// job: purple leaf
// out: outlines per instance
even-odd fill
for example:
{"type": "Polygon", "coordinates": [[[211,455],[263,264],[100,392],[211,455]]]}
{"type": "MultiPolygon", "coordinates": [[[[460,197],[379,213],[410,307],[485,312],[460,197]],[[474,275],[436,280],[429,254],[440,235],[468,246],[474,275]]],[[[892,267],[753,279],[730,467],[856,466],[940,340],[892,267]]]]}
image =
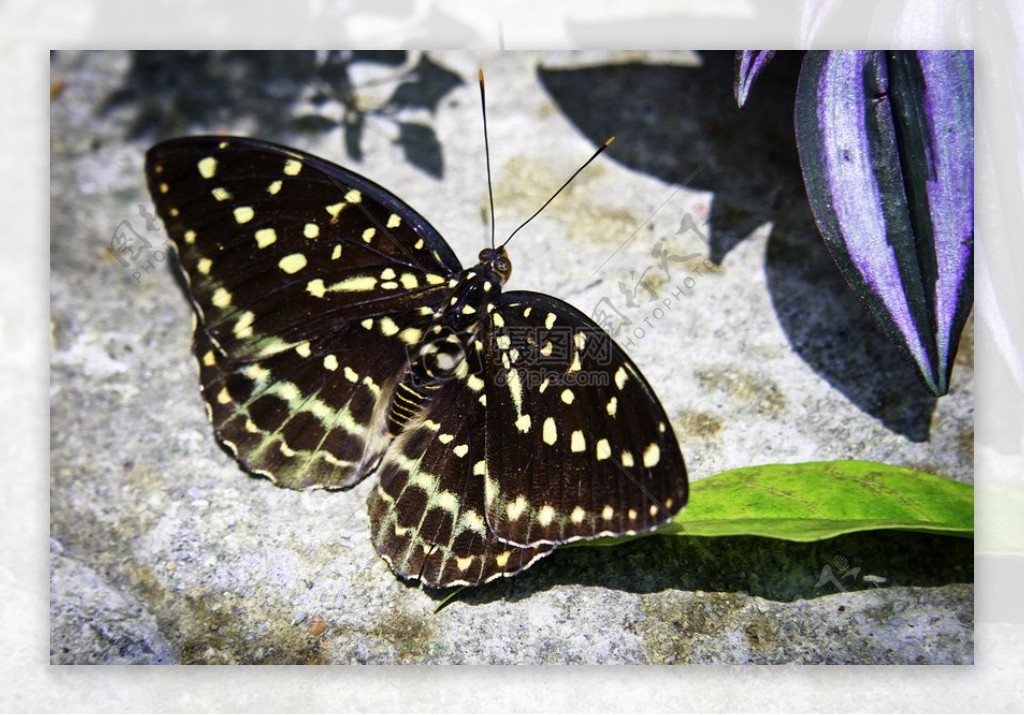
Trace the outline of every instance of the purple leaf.
{"type": "Polygon", "coordinates": [[[973,301],[973,53],[960,51],[912,52],[839,51],[807,53],[798,83],[795,124],[804,180],[816,223],[844,277],[891,338],[911,357],[924,384],[936,395],[945,395],[961,331],[973,301]]]}
{"type": "Polygon", "coordinates": [[[735,52],[734,93],[739,108],[743,108],[749,95],[754,80],[767,65],[775,54],[775,50],[770,51],[739,51],[735,52]]]}

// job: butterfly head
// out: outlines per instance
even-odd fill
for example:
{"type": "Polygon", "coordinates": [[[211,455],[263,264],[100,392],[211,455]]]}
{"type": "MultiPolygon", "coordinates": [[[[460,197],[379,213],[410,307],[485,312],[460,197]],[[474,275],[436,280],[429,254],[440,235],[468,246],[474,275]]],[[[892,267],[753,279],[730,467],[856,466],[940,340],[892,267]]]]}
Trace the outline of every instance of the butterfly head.
{"type": "Polygon", "coordinates": [[[502,287],[507,283],[512,271],[512,265],[506,250],[502,245],[497,248],[486,248],[481,251],[479,255],[480,264],[499,276],[502,287]]]}

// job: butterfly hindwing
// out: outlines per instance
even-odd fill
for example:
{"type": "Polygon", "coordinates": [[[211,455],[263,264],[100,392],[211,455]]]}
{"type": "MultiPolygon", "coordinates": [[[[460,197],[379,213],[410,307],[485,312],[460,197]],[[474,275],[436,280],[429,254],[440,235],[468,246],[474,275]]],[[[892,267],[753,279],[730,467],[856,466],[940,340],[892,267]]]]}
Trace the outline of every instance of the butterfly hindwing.
{"type": "Polygon", "coordinates": [[[175,244],[197,317],[194,345],[205,399],[218,435],[247,467],[290,487],[345,487],[357,482],[373,469],[388,440],[384,418],[395,381],[450,290],[450,280],[462,269],[456,257],[431,225],[395,196],[366,179],[311,155],[260,141],[239,138],[199,137],[160,143],[147,153],[147,177],[157,210],[175,244]]]}
{"type": "Polygon", "coordinates": [[[623,350],[588,317],[563,301],[536,292],[504,292],[496,302],[484,348],[486,402],[488,476],[484,484],[488,528],[501,540],[519,545],[557,544],[582,538],[648,531],[671,517],[683,507],[688,496],[684,461],[669,420],[649,384],[623,350]]]}
{"type": "Polygon", "coordinates": [[[373,545],[397,573],[435,587],[482,583],[523,570],[552,549],[549,545],[520,548],[497,539],[486,524],[484,484],[487,474],[485,408],[479,398],[484,393],[468,388],[468,374],[444,383],[423,410],[397,439],[381,461],[379,483],[368,500],[373,545]]]}

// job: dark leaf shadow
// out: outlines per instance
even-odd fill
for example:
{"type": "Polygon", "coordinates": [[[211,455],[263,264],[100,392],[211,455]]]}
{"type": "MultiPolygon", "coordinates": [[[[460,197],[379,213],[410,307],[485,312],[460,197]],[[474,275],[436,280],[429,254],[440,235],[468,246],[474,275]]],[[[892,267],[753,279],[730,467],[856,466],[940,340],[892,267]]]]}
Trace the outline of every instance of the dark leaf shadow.
{"type": "Polygon", "coordinates": [[[732,92],[733,52],[699,52],[700,64],[692,67],[631,64],[565,70],[539,69],[540,81],[569,120],[597,145],[612,133],[618,140],[608,153],[610,159],[673,184],[682,184],[714,194],[708,225],[710,260],[720,264],[740,241],[765,223],[773,224],[766,257],[767,285],[780,323],[793,349],[807,364],[861,410],[882,422],[887,428],[917,442],[927,440],[934,402],[898,349],[884,335],[841,278],[819,236],[808,207],[798,159],[793,126],[793,102],[802,53],[780,52],[754,86],[746,109],[738,110],[732,92]]]}
{"type": "MultiPolygon", "coordinates": [[[[969,539],[901,531],[859,532],[813,543],[799,543],[756,537],[650,537],[612,547],[561,548],[523,574],[461,591],[445,608],[526,599],[534,594],[567,585],[596,586],[639,594],[676,590],[747,594],[779,603],[832,595],[838,592],[909,586],[928,587],[974,582],[974,543],[969,539]]],[[[427,591],[440,603],[450,591],[427,591]]]]}
{"type": "Polygon", "coordinates": [[[410,67],[408,51],[366,51],[317,53],[310,51],[264,52],[242,51],[186,52],[140,51],[131,53],[131,63],[122,86],[104,99],[98,111],[102,117],[121,110],[133,113],[126,132],[130,139],[159,139],[190,134],[223,132],[243,118],[253,125],[252,135],[265,139],[302,146],[304,137],[338,131],[347,156],[356,162],[362,159],[362,142],[368,120],[389,124],[409,161],[435,177],[443,174],[443,155],[432,125],[423,121],[425,113],[433,114],[444,97],[464,80],[423,54],[410,67]],[[388,68],[395,88],[381,106],[366,108],[357,103],[350,69],[361,62],[388,68]]]}

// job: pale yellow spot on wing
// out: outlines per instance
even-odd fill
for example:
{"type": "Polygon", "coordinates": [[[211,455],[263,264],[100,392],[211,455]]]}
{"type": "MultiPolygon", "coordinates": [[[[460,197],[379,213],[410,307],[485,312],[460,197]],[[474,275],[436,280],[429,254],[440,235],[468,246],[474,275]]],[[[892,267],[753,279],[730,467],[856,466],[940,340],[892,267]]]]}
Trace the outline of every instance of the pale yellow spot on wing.
{"type": "Polygon", "coordinates": [[[192,230],[187,230],[184,235],[184,239],[187,244],[194,244],[196,237],[196,232],[192,230]]]}
{"type": "Polygon", "coordinates": [[[473,468],[473,472],[474,476],[481,476],[486,474],[486,463],[483,459],[474,464],[473,468]]]}
{"type": "Polygon", "coordinates": [[[267,188],[267,192],[272,195],[276,195],[280,190],[282,186],[282,180],[274,180],[267,188]]]}
{"type": "Polygon", "coordinates": [[[627,379],[627,375],[626,371],[623,367],[619,367],[614,376],[615,383],[618,389],[623,389],[627,379]]]}
{"type": "Polygon", "coordinates": [[[340,258],[342,254],[342,248],[341,244],[335,245],[331,256],[332,260],[336,260],[340,258]]]}
{"type": "Polygon", "coordinates": [[[519,495],[515,500],[507,505],[506,512],[509,520],[514,521],[518,520],[528,507],[528,503],[523,495],[519,495]]]}
{"type": "Polygon", "coordinates": [[[256,231],[255,236],[257,244],[260,249],[266,248],[276,242],[277,238],[276,232],[274,228],[264,228],[256,231]]]}
{"type": "Polygon", "coordinates": [[[537,516],[537,520],[540,525],[545,528],[549,526],[553,520],[555,515],[555,509],[550,505],[543,505],[538,511],[537,516]]]}
{"type": "Polygon", "coordinates": [[[606,408],[608,415],[614,417],[617,411],[617,398],[613,396],[608,402],[606,408]]]}
{"type": "Polygon", "coordinates": [[[235,208],[233,212],[235,220],[239,224],[244,224],[252,220],[254,216],[254,212],[252,208],[247,206],[241,206],[235,208]]]}
{"type": "Polygon", "coordinates": [[[400,225],[402,219],[396,214],[392,213],[389,217],[386,224],[387,228],[394,228],[400,225]]]}
{"type": "Polygon", "coordinates": [[[380,319],[380,328],[382,333],[386,336],[391,336],[396,334],[399,332],[399,328],[391,318],[385,316],[380,319]]]}
{"type": "Polygon", "coordinates": [[[569,388],[565,388],[561,394],[562,401],[566,404],[572,404],[574,400],[574,394],[569,388]]]}
{"type": "Polygon", "coordinates": [[[215,175],[218,162],[214,157],[205,157],[198,162],[198,169],[201,176],[205,179],[210,179],[215,175]]]}
{"type": "Polygon", "coordinates": [[[303,235],[308,239],[313,239],[318,237],[320,232],[319,226],[315,223],[310,222],[305,224],[303,230],[303,235]]]}
{"type": "Polygon", "coordinates": [[[418,287],[418,281],[417,277],[413,274],[409,273],[404,273],[400,276],[400,280],[403,287],[407,289],[413,289],[418,287]]]}
{"type": "Polygon", "coordinates": [[[215,354],[211,349],[203,355],[202,362],[204,366],[210,367],[216,365],[216,358],[215,354]]]}
{"type": "Polygon", "coordinates": [[[211,190],[212,196],[219,202],[227,201],[233,198],[232,194],[226,189],[222,187],[217,187],[211,190]]]}
{"type": "Polygon", "coordinates": [[[326,292],[326,288],[323,279],[314,279],[307,284],[307,292],[308,292],[315,297],[322,298],[326,292]]]}
{"type": "Polygon", "coordinates": [[[208,275],[212,267],[212,261],[208,258],[201,258],[197,263],[197,270],[204,275],[208,275]]]}
{"type": "Polygon", "coordinates": [[[399,334],[399,338],[408,345],[416,344],[422,337],[422,330],[410,327],[404,330],[399,334]]]}
{"type": "Polygon", "coordinates": [[[610,457],[611,455],[611,449],[608,440],[603,438],[596,444],[596,457],[599,462],[610,457]]]}
{"type": "Polygon", "coordinates": [[[375,227],[367,227],[362,233],[362,237],[363,241],[369,243],[375,235],[376,231],[375,227]]]}
{"type": "Polygon", "coordinates": [[[550,417],[545,419],[543,426],[543,441],[549,445],[554,445],[557,440],[557,430],[554,418],[550,417]]]}
{"type": "Polygon", "coordinates": [[[309,341],[304,341],[296,346],[295,350],[301,357],[308,358],[311,354],[311,347],[309,341]]]}
{"type": "Polygon", "coordinates": [[[614,515],[614,510],[612,506],[606,505],[602,511],[602,518],[607,521],[612,519],[614,515]]]}
{"type": "Polygon", "coordinates": [[[346,379],[353,383],[357,383],[359,375],[350,367],[346,366],[343,371],[343,373],[346,379]]]}
{"type": "Polygon", "coordinates": [[[347,202],[355,204],[361,202],[361,194],[357,189],[352,189],[346,193],[344,198],[347,202]]]}
{"type": "Polygon", "coordinates": [[[469,450],[468,445],[464,444],[459,445],[453,449],[453,453],[457,456],[461,458],[465,457],[469,450]]]}
{"type": "Polygon", "coordinates": [[[660,459],[660,449],[656,443],[652,443],[644,450],[643,459],[644,466],[649,468],[657,465],[660,459]]]}
{"type": "Polygon", "coordinates": [[[624,467],[633,467],[635,464],[633,456],[631,452],[625,449],[622,454],[622,463],[624,467]]]}
{"type": "Polygon", "coordinates": [[[220,390],[217,396],[217,402],[221,404],[226,404],[230,403],[232,399],[226,387],[225,387],[220,390]]]}
{"type": "Polygon", "coordinates": [[[467,384],[471,390],[475,392],[479,392],[484,386],[484,381],[479,377],[475,375],[470,375],[467,380],[467,384]]]}
{"type": "Polygon", "coordinates": [[[507,564],[511,553],[509,550],[495,556],[495,563],[498,568],[504,568],[507,564]]]}
{"type": "Polygon", "coordinates": [[[372,276],[356,276],[332,285],[329,289],[333,292],[355,292],[368,291],[374,289],[376,285],[377,279],[372,276]]]}
{"type": "Polygon", "coordinates": [[[328,370],[332,371],[336,371],[339,366],[339,363],[336,356],[332,354],[330,354],[324,357],[323,363],[324,367],[328,370]]]}
{"type": "Polygon", "coordinates": [[[568,369],[569,374],[570,373],[582,370],[581,369],[580,352],[575,352],[571,363],[568,369]]]}
{"type": "Polygon", "coordinates": [[[164,183],[160,183],[159,188],[160,193],[165,194],[169,192],[169,188],[168,184],[164,183]]]}
{"type": "Polygon", "coordinates": [[[523,414],[516,420],[515,425],[519,431],[524,433],[528,433],[531,427],[531,417],[527,414],[523,414]]]}
{"type": "Polygon", "coordinates": [[[214,292],[211,298],[211,303],[218,308],[225,308],[231,304],[232,298],[231,293],[222,287],[218,287],[214,292]]]}
{"type": "Polygon", "coordinates": [[[372,318],[367,318],[360,323],[364,328],[368,330],[372,329],[373,323],[374,322],[372,318]]]}
{"type": "Polygon", "coordinates": [[[545,327],[550,330],[553,326],[555,322],[556,318],[555,314],[551,313],[546,315],[545,323],[545,327]]]}
{"type": "Polygon", "coordinates": [[[572,431],[570,447],[571,451],[577,453],[585,451],[586,445],[584,436],[581,430],[572,431]]]}
{"type": "Polygon", "coordinates": [[[283,170],[286,175],[295,176],[299,174],[302,168],[302,164],[299,160],[293,159],[288,159],[285,163],[283,170]]]}
{"type": "Polygon", "coordinates": [[[289,274],[293,274],[304,268],[307,264],[307,259],[302,253],[295,253],[284,257],[278,263],[279,267],[285,272],[289,274]]]}
{"type": "Polygon", "coordinates": [[[584,509],[579,506],[576,506],[570,515],[570,521],[574,524],[581,524],[585,517],[586,513],[584,509]]]}
{"type": "Polygon", "coordinates": [[[253,333],[252,326],[256,315],[250,311],[245,311],[240,317],[233,328],[233,332],[237,338],[242,339],[251,337],[253,333]]]}
{"type": "Polygon", "coordinates": [[[331,215],[332,219],[332,223],[336,222],[340,213],[345,207],[347,204],[344,202],[338,202],[338,203],[331,205],[325,207],[326,211],[331,215]]]}
{"type": "Polygon", "coordinates": [[[472,565],[474,558],[473,556],[469,556],[465,557],[456,557],[456,566],[461,572],[465,572],[472,565]]]}
{"type": "Polygon", "coordinates": [[[428,284],[433,285],[439,285],[444,283],[445,281],[444,277],[434,274],[426,274],[425,278],[428,284]]]}
{"type": "Polygon", "coordinates": [[[394,270],[390,267],[381,272],[380,276],[382,280],[391,280],[395,278],[396,274],[394,270]]]}

